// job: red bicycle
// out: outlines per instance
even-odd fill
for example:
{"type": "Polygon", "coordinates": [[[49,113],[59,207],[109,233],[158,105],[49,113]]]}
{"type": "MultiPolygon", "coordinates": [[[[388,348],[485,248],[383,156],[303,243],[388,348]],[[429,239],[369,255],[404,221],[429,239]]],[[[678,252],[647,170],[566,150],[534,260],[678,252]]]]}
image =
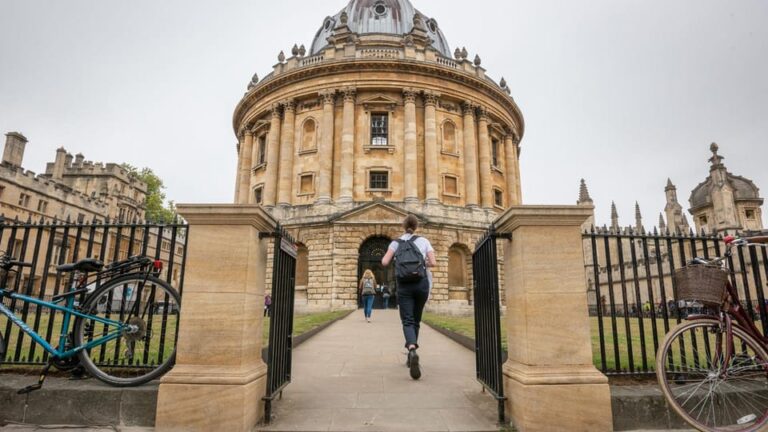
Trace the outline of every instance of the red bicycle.
{"type": "Polygon", "coordinates": [[[730,272],[728,262],[735,248],[751,246],[768,247],[768,237],[739,238],[725,237],[727,248],[725,256],[713,260],[695,259],[674,274],[679,300],[700,302],[706,306],[705,313],[691,316],[668,333],[659,348],[656,359],[656,371],[659,384],[669,404],[687,422],[698,430],[709,432],[732,431],[759,431],[768,429],[768,340],[749,317],[740,301],[738,292],[729,281],[730,272]]]}

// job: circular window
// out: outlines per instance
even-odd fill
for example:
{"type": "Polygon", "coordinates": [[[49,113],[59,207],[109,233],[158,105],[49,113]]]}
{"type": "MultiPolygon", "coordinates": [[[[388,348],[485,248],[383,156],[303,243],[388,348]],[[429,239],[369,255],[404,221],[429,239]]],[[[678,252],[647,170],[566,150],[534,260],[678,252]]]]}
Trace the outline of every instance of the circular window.
{"type": "Polygon", "coordinates": [[[333,24],[333,21],[331,19],[327,19],[324,25],[324,29],[326,30],[330,30],[333,24]]]}
{"type": "Polygon", "coordinates": [[[374,11],[376,15],[381,16],[386,14],[387,10],[386,6],[382,3],[379,3],[374,6],[374,11]]]}
{"type": "Polygon", "coordinates": [[[438,28],[437,23],[434,19],[433,19],[428,22],[428,24],[429,30],[433,33],[437,33],[438,28]]]}

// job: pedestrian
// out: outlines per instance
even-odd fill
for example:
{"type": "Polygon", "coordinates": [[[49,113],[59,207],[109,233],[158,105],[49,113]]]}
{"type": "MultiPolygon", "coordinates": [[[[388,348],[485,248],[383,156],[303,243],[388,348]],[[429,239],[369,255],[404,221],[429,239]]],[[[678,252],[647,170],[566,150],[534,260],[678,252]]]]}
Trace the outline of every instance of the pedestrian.
{"type": "Polygon", "coordinates": [[[375,277],[371,269],[366,269],[359,283],[359,294],[361,295],[364,311],[365,319],[369,324],[371,321],[372,310],[376,292],[375,290],[376,282],[375,277]]]}
{"type": "Polygon", "coordinates": [[[265,296],[264,303],[264,317],[271,317],[272,298],[270,294],[266,294],[265,296]]]}
{"type": "Polygon", "coordinates": [[[394,258],[397,283],[397,298],[405,341],[405,346],[408,351],[408,365],[411,377],[416,380],[421,377],[419,357],[417,353],[418,346],[418,336],[423,310],[430,293],[430,285],[427,273],[427,267],[436,267],[436,261],[432,244],[425,238],[414,234],[418,228],[418,219],[413,215],[408,215],[403,222],[403,228],[405,232],[399,239],[392,241],[382,261],[382,265],[388,266],[394,258]]]}
{"type": "Polygon", "coordinates": [[[391,295],[386,285],[382,285],[382,296],[384,304],[384,309],[386,310],[388,309],[389,301],[391,295]]]}

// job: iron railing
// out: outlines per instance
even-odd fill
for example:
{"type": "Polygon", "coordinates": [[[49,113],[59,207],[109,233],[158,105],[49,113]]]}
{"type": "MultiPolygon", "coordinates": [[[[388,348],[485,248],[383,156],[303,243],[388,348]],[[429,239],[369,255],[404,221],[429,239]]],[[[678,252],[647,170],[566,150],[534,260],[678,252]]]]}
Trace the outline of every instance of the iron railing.
{"type": "MultiPolygon", "coordinates": [[[[186,261],[188,226],[182,223],[162,224],[146,222],[126,223],[119,221],[96,221],[87,223],[42,219],[38,221],[28,220],[24,222],[2,218],[0,222],[0,250],[14,258],[33,264],[19,273],[12,273],[3,278],[11,289],[21,294],[49,301],[72,284],[71,275],[56,272],[56,266],[86,258],[97,258],[106,264],[136,255],[145,255],[164,262],[162,278],[182,294],[186,261]]],[[[0,333],[8,346],[3,364],[22,365],[43,365],[48,359],[48,354],[19,328],[4,316],[0,316],[0,333]]],[[[62,313],[5,297],[4,305],[17,314],[36,332],[50,342],[57,338],[62,313]]],[[[178,322],[163,320],[161,330],[161,340],[176,340],[178,333],[178,322]]],[[[129,367],[140,367],[164,361],[162,352],[155,357],[133,362],[129,367]]],[[[117,363],[119,355],[106,358],[100,356],[96,363],[101,366],[126,366],[117,363]]],[[[84,293],[77,299],[76,304],[83,304],[85,297],[84,293]]],[[[95,287],[100,286],[103,281],[98,280],[95,287]]]]}
{"type": "Polygon", "coordinates": [[[274,233],[261,233],[260,238],[272,238],[274,242],[274,252],[272,286],[272,300],[267,364],[268,368],[265,400],[265,423],[269,423],[271,419],[272,401],[282,395],[282,391],[291,381],[293,340],[293,323],[295,292],[295,279],[297,252],[296,243],[279,225],[274,233]]]}
{"type": "Polygon", "coordinates": [[[509,234],[497,234],[493,225],[484,238],[480,240],[473,255],[474,299],[475,329],[476,372],[477,380],[496,398],[498,405],[498,418],[499,424],[505,424],[505,401],[502,368],[501,313],[498,274],[497,238],[511,238],[509,234]]]}
{"type": "MultiPolygon", "coordinates": [[[[660,343],[668,331],[692,313],[707,312],[701,304],[678,298],[676,285],[673,276],[675,270],[685,266],[692,259],[698,257],[709,259],[724,255],[726,247],[721,237],[707,234],[642,232],[630,229],[614,230],[603,228],[593,229],[584,234],[585,266],[588,285],[589,311],[595,341],[593,348],[595,364],[606,375],[654,375],[655,357],[660,343]]],[[[764,248],[749,247],[736,250],[728,263],[731,270],[731,280],[750,316],[768,336],[768,315],[763,282],[768,271],[768,256],[764,248]]]]}

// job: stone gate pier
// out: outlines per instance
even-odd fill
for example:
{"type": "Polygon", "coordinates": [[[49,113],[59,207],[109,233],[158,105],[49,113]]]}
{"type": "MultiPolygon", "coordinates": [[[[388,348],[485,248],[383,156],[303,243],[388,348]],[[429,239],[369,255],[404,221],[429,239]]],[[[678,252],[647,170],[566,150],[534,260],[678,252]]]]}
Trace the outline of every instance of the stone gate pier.
{"type": "Polygon", "coordinates": [[[582,241],[581,226],[592,213],[592,207],[576,206],[520,206],[510,208],[496,221],[498,233],[512,233],[512,240],[504,244],[504,264],[508,342],[509,358],[503,369],[508,410],[515,426],[522,432],[547,431],[576,431],[593,432],[613,430],[610,389],[607,378],[593,366],[582,241]]]}

